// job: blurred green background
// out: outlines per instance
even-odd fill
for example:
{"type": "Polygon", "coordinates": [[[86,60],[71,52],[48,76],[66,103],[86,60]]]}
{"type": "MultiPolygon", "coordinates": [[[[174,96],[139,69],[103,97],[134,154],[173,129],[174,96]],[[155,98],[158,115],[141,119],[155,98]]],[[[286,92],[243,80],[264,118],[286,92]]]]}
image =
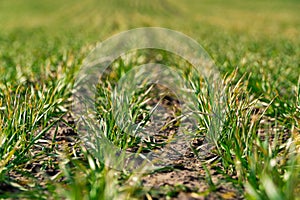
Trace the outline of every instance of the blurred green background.
{"type": "Polygon", "coordinates": [[[240,74],[247,72],[255,74],[250,81],[250,86],[258,94],[275,90],[283,94],[288,94],[290,85],[295,85],[299,75],[300,35],[300,2],[296,0],[258,0],[250,1],[230,0],[226,1],[218,0],[187,0],[183,1],[159,0],[148,1],[132,0],[125,1],[117,0],[110,1],[106,0],[101,1],[89,0],[83,1],[75,0],[57,1],[19,0],[1,1],[0,2],[0,64],[1,80],[15,80],[17,69],[27,76],[35,77],[36,73],[40,74],[47,59],[69,52],[78,53],[85,47],[100,42],[118,32],[138,27],[155,26],[168,28],[180,31],[195,39],[206,49],[216,62],[222,73],[226,73],[238,67],[240,68],[240,74]],[[258,83],[269,78],[272,84],[265,86],[258,83]]]}
{"type": "MultiPolygon", "coordinates": [[[[299,126],[299,95],[295,95],[300,73],[300,0],[255,0],[251,1],[233,0],[186,0],[182,1],[160,0],[145,1],[139,0],[86,0],[82,1],[76,0],[0,0],[0,159],[0,193],[5,184],[10,185],[16,177],[13,176],[16,171],[25,172],[25,162],[36,162],[31,158],[40,154],[46,158],[45,166],[48,166],[48,158],[56,158],[60,156],[44,149],[37,154],[34,148],[38,137],[34,135],[39,132],[39,138],[54,125],[49,123],[68,112],[75,79],[75,75],[82,61],[96,44],[115,34],[132,28],[153,26],[168,28],[182,32],[197,40],[213,58],[223,77],[237,69],[237,78],[226,86],[236,87],[234,81],[238,81],[241,76],[245,75],[240,84],[248,89],[242,99],[258,99],[263,106],[270,105],[266,116],[270,116],[273,121],[267,121],[267,125],[276,127],[281,124],[282,129],[297,133],[294,126],[299,126]]],[[[286,181],[282,174],[288,164],[278,168],[274,167],[270,173],[266,173],[256,166],[257,170],[252,174],[253,184],[260,194],[264,195],[264,188],[273,193],[272,187],[264,186],[257,182],[257,174],[273,178],[275,173],[279,181],[278,186],[284,197],[286,191],[291,191],[294,177],[286,181]]],[[[81,185],[89,185],[81,180],[91,175],[91,184],[98,185],[94,170],[87,169],[83,177],[79,167],[73,170],[78,172],[79,180],[67,190],[72,196],[90,192],[89,186],[85,188],[81,185]]],[[[252,117],[246,113],[253,108],[245,100],[243,108],[236,104],[236,110],[247,114],[247,120],[252,123],[252,117]]],[[[233,117],[229,119],[228,124],[240,122],[240,116],[229,108],[233,117]]],[[[52,191],[62,187],[50,183],[47,190],[52,191]]],[[[33,194],[38,196],[37,191],[42,191],[37,184],[33,194]]],[[[253,165],[248,165],[243,170],[248,173],[253,165]]],[[[102,177],[103,188],[106,180],[115,181],[110,178],[106,179],[102,177]]],[[[257,163],[263,165],[262,159],[257,159],[257,163]]],[[[23,181],[26,187],[32,183],[23,181]]],[[[232,149],[226,147],[230,156],[232,149]]],[[[278,155],[271,152],[269,157],[278,155]]],[[[251,156],[252,149],[246,152],[251,156]]],[[[101,169],[99,174],[106,174],[101,169]]]]}

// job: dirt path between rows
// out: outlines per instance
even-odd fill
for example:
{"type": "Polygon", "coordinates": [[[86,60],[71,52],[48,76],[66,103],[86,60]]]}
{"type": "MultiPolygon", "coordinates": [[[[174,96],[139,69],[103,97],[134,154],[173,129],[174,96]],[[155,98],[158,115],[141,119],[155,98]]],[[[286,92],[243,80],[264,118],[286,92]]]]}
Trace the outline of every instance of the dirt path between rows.
{"type": "Polygon", "coordinates": [[[192,136],[192,137],[185,135],[178,126],[178,120],[176,120],[176,115],[177,111],[180,107],[179,102],[172,96],[167,95],[150,102],[152,108],[157,102],[161,101],[161,104],[152,118],[146,128],[148,130],[147,135],[152,137],[153,141],[161,141],[162,135],[165,141],[170,138],[177,138],[167,145],[161,148],[160,160],[165,167],[152,173],[146,174],[142,179],[142,185],[149,193],[152,199],[179,199],[183,200],[188,199],[243,199],[241,194],[232,184],[225,180],[224,176],[218,173],[216,169],[223,169],[217,157],[213,152],[213,146],[203,137],[192,136]],[[210,160],[216,162],[207,162],[210,160]]]}

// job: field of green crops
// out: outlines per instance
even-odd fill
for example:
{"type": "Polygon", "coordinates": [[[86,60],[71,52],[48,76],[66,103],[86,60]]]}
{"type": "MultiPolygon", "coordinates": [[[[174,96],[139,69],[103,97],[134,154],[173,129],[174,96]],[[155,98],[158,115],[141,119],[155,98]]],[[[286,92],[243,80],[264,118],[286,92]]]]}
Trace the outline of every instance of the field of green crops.
{"type": "MultiPolygon", "coordinates": [[[[256,0],[252,1],[230,0],[197,0],[173,1],[105,0],[101,1],[91,0],[40,1],[36,0],[1,0],[0,5],[0,199],[167,199],[299,199],[300,187],[300,6],[299,0],[256,0]],[[116,170],[111,168],[93,154],[81,141],[72,110],[73,94],[77,89],[77,75],[84,60],[98,43],[120,32],[141,27],[163,27],[181,32],[194,39],[208,52],[220,73],[223,90],[227,99],[223,102],[222,121],[223,126],[209,136],[213,116],[212,103],[209,98],[209,88],[201,75],[185,73],[185,78],[192,87],[197,104],[197,130],[192,141],[202,141],[201,138],[208,138],[209,156],[205,157],[200,156],[203,143],[192,142],[190,149],[192,156],[180,160],[180,165],[171,164],[164,168],[141,174],[131,170],[116,170]]],[[[139,57],[184,69],[188,69],[190,65],[180,58],[156,49],[131,52],[117,59],[104,79],[99,80],[97,99],[97,117],[109,140],[123,149],[131,151],[140,147],[146,152],[159,148],[158,137],[140,144],[141,138],[128,138],[126,131],[118,129],[110,100],[115,83],[134,66],[139,57]]],[[[165,99],[156,100],[164,91],[148,85],[142,85],[134,95],[128,110],[134,123],[141,119],[143,125],[150,123],[151,113],[147,107],[159,102],[165,102],[165,99]]],[[[173,126],[161,129],[160,134],[168,134],[176,129],[176,120],[182,117],[176,108],[173,126]]],[[[176,107],[176,100],[171,99],[169,103],[176,107]]]]}

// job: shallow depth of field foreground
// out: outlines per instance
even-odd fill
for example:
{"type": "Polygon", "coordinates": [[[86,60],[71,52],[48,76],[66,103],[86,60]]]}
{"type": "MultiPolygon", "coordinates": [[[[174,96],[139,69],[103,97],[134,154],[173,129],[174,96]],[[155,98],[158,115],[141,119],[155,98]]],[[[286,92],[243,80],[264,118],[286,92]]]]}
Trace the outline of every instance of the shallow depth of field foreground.
{"type": "Polygon", "coordinates": [[[11,0],[0,2],[0,199],[205,199],[300,199],[300,6],[300,2],[296,0],[264,0],[244,1],[199,0],[171,1],[107,0],[65,1],[11,0]],[[132,37],[125,37],[119,41],[115,40],[117,34],[133,29],[142,31],[132,37]],[[124,53],[120,47],[144,46],[149,48],[129,48],[124,53]],[[196,44],[197,50],[191,51],[196,44]]]}

